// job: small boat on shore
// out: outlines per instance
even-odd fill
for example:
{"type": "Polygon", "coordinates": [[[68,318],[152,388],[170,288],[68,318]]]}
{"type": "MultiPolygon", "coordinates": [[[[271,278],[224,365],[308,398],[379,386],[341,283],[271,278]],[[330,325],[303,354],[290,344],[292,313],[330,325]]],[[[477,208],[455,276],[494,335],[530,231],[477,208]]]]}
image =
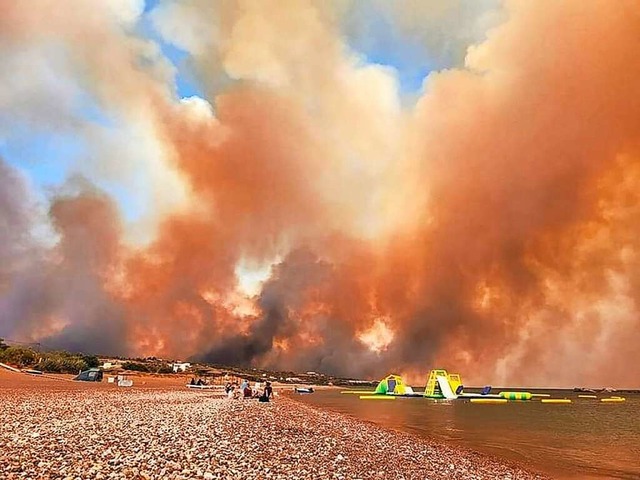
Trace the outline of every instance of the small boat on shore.
{"type": "Polygon", "coordinates": [[[313,387],[295,387],[294,390],[296,393],[303,394],[309,394],[314,393],[314,391],[313,387]]]}

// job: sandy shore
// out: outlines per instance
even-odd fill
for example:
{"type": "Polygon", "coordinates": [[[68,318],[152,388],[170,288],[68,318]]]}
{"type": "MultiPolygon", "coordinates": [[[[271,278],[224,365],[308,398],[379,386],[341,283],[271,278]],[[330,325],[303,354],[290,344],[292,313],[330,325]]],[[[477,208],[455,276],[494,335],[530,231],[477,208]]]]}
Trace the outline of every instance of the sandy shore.
{"type": "Polygon", "coordinates": [[[281,395],[273,402],[267,404],[250,401],[223,399],[210,392],[181,390],[177,384],[161,388],[162,383],[128,389],[108,386],[2,374],[0,378],[0,479],[170,479],[213,478],[282,479],[307,478],[366,479],[528,479],[544,477],[485,456],[430,442],[411,435],[391,431],[338,414],[319,410],[281,395]]]}

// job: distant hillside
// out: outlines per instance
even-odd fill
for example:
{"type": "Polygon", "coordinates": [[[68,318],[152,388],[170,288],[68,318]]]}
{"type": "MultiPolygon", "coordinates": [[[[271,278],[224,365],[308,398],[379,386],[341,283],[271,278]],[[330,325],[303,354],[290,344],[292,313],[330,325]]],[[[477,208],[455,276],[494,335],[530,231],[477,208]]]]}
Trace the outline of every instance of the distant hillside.
{"type": "Polygon", "coordinates": [[[352,385],[375,385],[378,381],[336,377],[318,372],[277,371],[248,367],[242,367],[201,363],[193,363],[184,371],[174,371],[173,366],[178,362],[155,357],[135,358],[100,356],[81,353],[72,353],[64,351],[54,351],[40,352],[34,347],[22,345],[9,345],[0,337],[0,362],[19,368],[28,368],[50,373],[77,373],[82,370],[98,367],[110,372],[137,372],[153,374],[189,374],[197,376],[222,377],[228,375],[254,381],[271,381],[284,383],[347,386],[352,385]]]}

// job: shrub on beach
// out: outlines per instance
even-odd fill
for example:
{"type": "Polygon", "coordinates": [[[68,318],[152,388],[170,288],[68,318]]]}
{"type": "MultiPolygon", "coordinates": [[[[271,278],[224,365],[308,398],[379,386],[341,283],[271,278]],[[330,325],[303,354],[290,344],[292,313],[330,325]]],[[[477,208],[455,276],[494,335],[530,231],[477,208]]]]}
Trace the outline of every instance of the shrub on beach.
{"type": "Polygon", "coordinates": [[[22,368],[34,368],[43,372],[58,373],[76,373],[81,370],[98,367],[100,363],[98,357],[91,355],[75,354],[64,351],[54,351],[42,353],[38,353],[33,349],[26,346],[7,346],[0,342],[0,361],[9,364],[22,368]]]}
{"type": "Polygon", "coordinates": [[[36,366],[40,371],[55,373],[76,373],[82,370],[85,370],[91,367],[83,355],[77,355],[64,351],[55,351],[42,354],[41,358],[36,366]]]}
{"type": "MultiPolygon", "coordinates": [[[[39,353],[33,349],[26,346],[7,346],[0,338],[0,362],[10,364],[20,368],[33,368],[43,372],[52,373],[76,373],[92,368],[100,367],[100,360],[94,355],[77,354],[64,351],[54,351],[39,353]]],[[[126,361],[121,366],[125,370],[150,373],[165,374],[173,373],[171,366],[165,362],[156,361],[153,365],[131,361],[126,361]]]]}
{"type": "Polygon", "coordinates": [[[174,373],[174,372],[171,366],[165,363],[164,363],[155,369],[155,373],[162,374],[169,374],[174,373]]]}
{"type": "Polygon", "coordinates": [[[141,363],[129,362],[124,362],[121,367],[125,370],[143,372],[149,372],[149,369],[147,365],[141,363]]]}
{"type": "Polygon", "coordinates": [[[37,354],[33,349],[22,346],[8,346],[0,350],[0,361],[6,363],[20,367],[24,367],[32,365],[37,361],[37,354]]]}
{"type": "Polygon", "coordinates": [[[90,355],[74,354],[64,351],[55,351],[43,353],[39,353],[31,348],[24,346],[8,346],[5,348],[0,349],[0,361],[6,363],[22,368],[27,368],[31,367],[44,372],[59,373],[76,373],[81,370],[97,367],[100,364],[98,358],[90,355]]]}
{"type": "Polygon", "coordinates": [[[93,355],[82,355],[82,359],[86,364],[88,369],[89,368],[95,368],[99,367],[101,363],[97,356],[93,355]]]}
{"type": "Polygon", "coordinates": [[[172,368],[169,364],[164,362],[156,361],[152,363],[144,363],[131,361],[127,361],[122,364],[122,368],[125,370],[148,373],[159,374],[169,374],[174,373],[172,368]]]}

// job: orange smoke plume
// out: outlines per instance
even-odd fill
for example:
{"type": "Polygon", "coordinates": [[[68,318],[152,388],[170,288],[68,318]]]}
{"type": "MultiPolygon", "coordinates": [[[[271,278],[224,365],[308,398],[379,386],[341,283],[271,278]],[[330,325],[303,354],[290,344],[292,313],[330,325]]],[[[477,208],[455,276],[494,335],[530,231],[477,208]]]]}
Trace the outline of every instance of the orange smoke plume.
{"type": "MultiPolygon", "coordinates": [[[[305,1],[287,2],[163,2],[151,15],[157,31],[188,54],[188,64],[207,97],[176,100],[168,61],[137,35],[128,15],[92,12],[46,16],[55,7],[44,1],[36,8],[9,1],[0,2],[0,41],[13,45],[55,41],[64,46],[66,67],[114,117],[152,140],[159,154],[142,167],[165,172],[149,179],[156,204],[148,242],[130,242],[116,203],[85,180],[52,195],[48,218],[56,241],[46,246],[33,239],[28,195],[9,165],[1,164],[0,216],[23,233],[1,238],[0,259],[29,255],[27,260],[0,267],[0,314],[5,331],[61,347],[137,355],[152,355],[360,376],[378,376],[392,370],[418,375],[438,366],[461,372],[469,381],[544,385],[603,384],[621,387],[637,377],[640,286],[638,219],[640,215],[640,51],[637,47],[640,12],[635,2],[543,2],[506,1],[500,23],[467,50],[465,65],[430,73],[416,102],[403,98],[394,69],[367,62],[350,48],[339,3],[305,1]]],[[[110,170],[119,160],[101,151],[99,169],[124,182],[131,169],[110,170]]]]}

